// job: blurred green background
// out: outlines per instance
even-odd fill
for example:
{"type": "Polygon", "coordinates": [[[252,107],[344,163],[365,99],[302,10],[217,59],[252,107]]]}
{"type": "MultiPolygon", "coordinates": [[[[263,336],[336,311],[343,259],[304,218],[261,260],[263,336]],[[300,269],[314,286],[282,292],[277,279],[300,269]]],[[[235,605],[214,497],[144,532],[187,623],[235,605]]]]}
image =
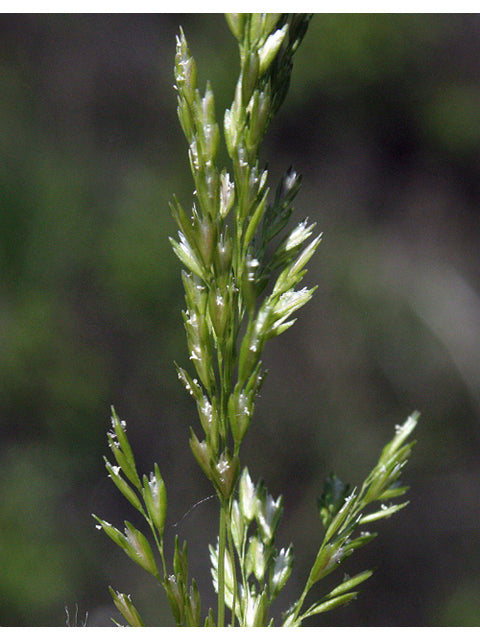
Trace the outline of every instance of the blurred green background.
{"type": "MultiPolygon", "coordinates": [[[[291,163],[305,177],[293,218],[315,220],[324,237],[305,282],[320,286],[293,328],[268,346],[265,360],[270,371],[242,457],[255,479],[262,475],[272,495],[284,494],[285,511],[279,544],[294,542],[297,563],[278,610],[297,597],[314,556],[321,531],[315,505],[325,476],[332,470],[353,484],[360,482],[393,432],[415,408],[422,412],[413,458],[406,471],[411,506],[378,526],[379,538],[343,565],[346,572],[378,567],[354,604],[313,620],[316,625],[381,626],[480,626],[480,57],[480,15],[317,14],[295,59],[290,94],[269,131],[262,153],[269,164],[272,188],[291,163]]],[[[0,26],[0,626],[63,626],[67,610],[92,626],[110,626],[115,613],[107,586],[131,593],[149,625],[172,625],[163,592],[94,526],[92,511],[118,526],[135,515],[107,478],[103,465],[111,403],[126,422],[141,472],[148,472],[158,460],[170,494],[166,535],[170,549],[175,533],[189,541],[191,572],[200,585],[206,607],[213,603],[206,546],[217,535],[214,499],[190,508],[211,492],[188,449],[188,427],[197,425],[195,409],[177,379],[173,362],[188,363],[180,312],[183,304],[179,265],[167,240],[176,231],[167,205],[174,192],[187,208],[193,196],[185,145],[177,119],[172,69],[178,25],[182,24],[197,62],[201,86],[212,80],[219,118],[231,101],[236,74],[237,48],[221,14],[108,15],[2,14],[0,26]]]]}

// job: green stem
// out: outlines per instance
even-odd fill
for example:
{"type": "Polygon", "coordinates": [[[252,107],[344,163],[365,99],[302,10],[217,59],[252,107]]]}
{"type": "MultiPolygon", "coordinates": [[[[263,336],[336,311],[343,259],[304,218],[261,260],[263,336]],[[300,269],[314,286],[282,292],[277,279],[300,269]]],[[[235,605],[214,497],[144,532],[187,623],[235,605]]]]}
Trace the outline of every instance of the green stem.
{"type": "Polygon", "coordinates": [[[226,540],[226,513],[227,505],[225,499],[221,498],[220,512],[219,533],[218,569],[218,616],[217,627],[225,627],[225,562],[226,540]]]}
{"type": "Polygon", "coordinates": [[[233,587],[232,619],[231,624],[232,627],[235,627],[236,613],[236,608],[238,593],[238,588],[236,575],[236,571],[235,554],[232,534],[231,529],[231,511],[230,513],[231,505],[231,499],[229,505],[229,526],[227,527],[228,545],[230,556],[232,558],[233,570],[233,578],[234,582],[233,587]]]}

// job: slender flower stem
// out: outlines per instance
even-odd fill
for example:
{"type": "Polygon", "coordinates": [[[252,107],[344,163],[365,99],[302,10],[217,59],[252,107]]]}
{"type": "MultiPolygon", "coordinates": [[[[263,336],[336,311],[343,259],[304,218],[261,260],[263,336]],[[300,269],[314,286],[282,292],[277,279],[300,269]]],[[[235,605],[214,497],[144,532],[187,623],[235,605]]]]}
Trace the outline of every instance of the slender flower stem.
{"type": "Polygon", "coordinates": [[[232,568],[234,575],[233,594],[232,613],[232,617],[231,626],[235,628],[236,614],[236,607],[238,595],[238,583],[236,573],[235,554],[231,528],[231,501],[230,499],[229,510],[229,526],[227,527],[228,547],[231,559],[232,559],[232,568]]]}
{"type": "Polygon", "coordinates": [[[218,570],[218,614],[217,627],[225,627],[225,563],[226,541],[226,527],[227,503],[225,499],[221,497],[220,511],[219,534],[218,570]]]}

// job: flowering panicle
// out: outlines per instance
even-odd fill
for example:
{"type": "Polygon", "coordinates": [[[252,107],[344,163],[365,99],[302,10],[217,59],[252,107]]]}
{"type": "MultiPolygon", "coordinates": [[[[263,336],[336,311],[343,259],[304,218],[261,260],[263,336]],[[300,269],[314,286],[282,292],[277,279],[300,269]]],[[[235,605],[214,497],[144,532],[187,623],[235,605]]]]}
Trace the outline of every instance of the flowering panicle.
{"type": "MultiPolygon", "coordinates": [[[[220,515],[217,545],[209,545],[213,584],[218,596],[217,615],[210,609],[204,620],[204,626],[226,626],[226,608],[230,609],[232,626],[273,626],[270,606],[286,584],[291,573],[294,558],[292,545],[277,550],[274,540],[283,511],[282,498],[273,499],[261,480],[254,485],[247,468],[240,468],[240,448],[252,422],[255,403],[266,376],[262,361],[266,343],[294,325],[296,312],[310,300],[315,290],[302,285],[307,266],[321,240],[321,234],[314,235],[315,223],[305,219],[289,228],[294,202],[302,178],[290,167],[271,196],[267,169],[260,166],[259,148],[270,122],[284,100],[290,81],[293,57],[307,30],[309,14],[266,14],[227,14],[227,22],[239,45],[239,74],[232,103],[218,124],[213,88],[208,81],[203,94],[198,87],[196,64],[182,29],[177,37],[174,73],[178,116],[186,140],[194,187],[194,201],[187,212],[175,197],[170,208],[178,226],[178,238],[170,238],[173,250],[183,265],[182,276],[186,307],[183,316],[190,363],[186,368],[176,364],[178,378],[196,404],[202,436],[190,427],[190,449],[218,497],[220,515]],[[230,164],[229,169],[217,167],[218,151],[223,138],[230,164]]],[[[355,588],[372,575],[369,570],[347,578],[315,603],[304,605],[311,588],[345,561],[353,552],[376,537],[363,526],[392,515],[407,504],[390,502],[407,491],[398,481],[414,444],[407,441],[418,419],[415,413],[397,432],[359,490],[351,490],[334,475],[327,478],[318,506],[324,534],[302,593],[283,616],[283,626],[299,626],[307,618],[342,605],[356,597],[355,588]]],[[[189,580],[187,545],[175,540],[172,562],[168,565],[164,552],[167,494],[158,464],[149,475],[139,475],[125,426],[112,408],[112,428],[107,436],[115,465],[105,457],[105,468],[114,485],[147,522],[151,541],[127,520],[123,532],[95,515],[97,525],[133,560],[162,585],[175,621],[180,626],[202,625],[200,596],[195,580],[189,580]]],[[[110,589],[113,602],[130,626],[145,626],[130,596],[110,589]]]]}
{"type": "MultiPolygon", "coordinates": [[[[178,36],[175,63],[175,73],[179,119],[187,141],[196,197],[188,216],[177,200],[171,207],[179,228],[178,240],[171,239],[172,247],[184,266],[183,279],[187,309],[183,315],[190,357],[200,382],[193,394],[191,378],[178,366],[179,376],[196,401],[207,445],[200,447],[192,435],[191,445],[200,465],[221,493],[226,489],[219,466],[220,458],[235,460],[252,419],[255,401],[265,376],[260,362],[265,343],[294,323],[289,317],[311,298],[314,289],[296,288],[305,274],[305,266],[320,242],[320,235],[308,244],[314,225],[303,221],[278,242],[271,252],[267,252],[289,220],[292,210],[292,201],[300,185],[300,177],[290,168],[279,186],[273,202],[269,202],[268,171],[259,167],[259,147],[271,118],[284,99],[292,67],[292,57],[306,30],[309,19],[307,15],[259,14],[230,14],[226,19],[239,44],[240,72],[232,105],[225,113],[223,126],[226,146],[232,163],[230,171],[216,167],[220,130],[215,115],[213,90],[208,82],[203,96],[197,85],[196,65],[182,30],[178,36]],[[262,294],[270,281],[274,290],[262,299],[262,294]]],[[[231,474],[238,464],[225,465],[225,474],[231,474]]],[[[233,488],[236,483],[225,476],[226,483],[233,488]]]]}

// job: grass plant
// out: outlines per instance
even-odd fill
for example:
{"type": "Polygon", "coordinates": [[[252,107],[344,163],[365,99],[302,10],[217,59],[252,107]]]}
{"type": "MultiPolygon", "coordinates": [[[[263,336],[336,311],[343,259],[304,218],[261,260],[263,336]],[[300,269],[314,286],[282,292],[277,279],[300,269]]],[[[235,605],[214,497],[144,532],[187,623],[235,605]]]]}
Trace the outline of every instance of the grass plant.
{"type": "MultiPolygon", "coordinates": [[[[282,498],[271,497],[262,480],[254,482],[241,457],[241,445],[252,422],[256,400],[267,374],[261,362],[266,343],[294,325],[293,315],[311,299],[315,289],[302,286],[307,264],[320,244],[322,234],[315,234],[315,223],[306,219],[292,227],[290,223],[293,201],[300,187],[301,177],[289,168],[271,197],[267,169],[260,166],[259,149],[269,124],[287,95],[294,55],[306,32],[311,16],[306,14],[227,14],[227,23],[239,46],[239,73],[232,104],[223,117],[223,136],[230,163],[229,169],[216,166],[222,129],[216,118],[214,94],[209,82],[202,94],[197,85],[196,64],[182,29],[177,37],[175,76],[179,120],[187,142],[195,199],[188,213],[176,198],[170,207],[178,226],[178,238],[169,239],[181,264],[186,307],[183,317],[191,365],[176,365],[177,375],[198,408],[199,428],[190,430],[190,449],[218,497],[218,539],[209,545],[213,586],[218,596],[217,609],[201,613],[201,598],[194,578],[189,577],[187,544],[176,538],[172,560],[165,558],[164,545],[167,493],[158,464],[148,476],[139,474],[124,424],[112,407],[112,428],[107,437],[114,462],[104,459],[108,474],[117,488],[146,521],[145,533],[125,521],[123,532],[96,515],[97,525],[134,561],[155,578],[165,590],[175,623],[180,626],[299,626],[307,619],[350,602],[357,594],[357,588],[373,574],[369,569],[345,578],[318,600],[308,602],[312,587],[338,568],[352,553],[374,539],[371,524],[395,514],[408,503],[396,501],[408,490],[399,479],[413,447],[410,437],[419,416],[415,413],[399,426],[361,487],[351,489],[333,474],[327,478],[317,508],[323,531],[313,565],[305,581],[304,589],[278,621],[271,616],[271,605],[288,581],[294,563],[293,546],[277,549],[275,538],[283,511],[282,498]]],[[[129,626],[145,626],[130,596],[110,589],[113,601],[129,626]]]]}

